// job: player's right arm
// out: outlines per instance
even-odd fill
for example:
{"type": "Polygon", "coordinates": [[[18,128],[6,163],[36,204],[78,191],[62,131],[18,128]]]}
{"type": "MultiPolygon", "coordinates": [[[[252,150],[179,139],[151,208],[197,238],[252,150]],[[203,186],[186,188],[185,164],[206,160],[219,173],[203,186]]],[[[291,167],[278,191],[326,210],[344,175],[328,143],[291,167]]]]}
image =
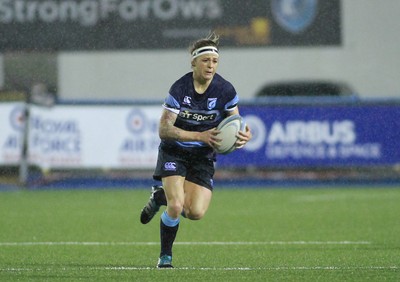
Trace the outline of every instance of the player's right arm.
{"type": "Polygon", "coordinates": [[[160,119],[159,128],[159,138],[166,140],[172,140],[185,142],[188,141],[199,141],[207,144],[212,147],[216,146],[220,140],[220,139],[215,136],[219,133],[215,128],[203,132],[191,131],[184,130],[175,126],[175,122],[177,118],[177,114],[169,110],[164,108],[160,119]]]}

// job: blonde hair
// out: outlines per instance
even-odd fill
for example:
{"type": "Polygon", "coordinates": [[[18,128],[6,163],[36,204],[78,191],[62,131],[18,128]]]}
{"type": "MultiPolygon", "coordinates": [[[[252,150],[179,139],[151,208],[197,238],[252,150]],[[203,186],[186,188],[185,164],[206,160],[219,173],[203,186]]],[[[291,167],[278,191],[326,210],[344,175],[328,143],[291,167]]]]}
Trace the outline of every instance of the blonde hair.
{"type": "Polygon", "coordinates": [[[192,54],[194,50],[198,49],[202,47],[211,46],[218,48],[219,42],[219,36],[214,32],[210,32],[208,36],[205,38],[200,39],[192,43],[190,47],[189,48],[190,54],[192,54]]]}

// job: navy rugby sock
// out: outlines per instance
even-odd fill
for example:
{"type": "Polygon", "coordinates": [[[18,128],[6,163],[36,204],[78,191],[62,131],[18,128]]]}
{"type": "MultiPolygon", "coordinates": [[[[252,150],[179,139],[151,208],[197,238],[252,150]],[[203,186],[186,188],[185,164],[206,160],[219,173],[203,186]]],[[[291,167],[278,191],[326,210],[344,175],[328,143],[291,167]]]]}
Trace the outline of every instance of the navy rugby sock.
{"type": "Polygon", "coordinates": [[[179,218],[175,219],[170,218],[165,210],[164,212],[161,216],[160,225],[160,234],[161,248],[160,257],[163,255],[167,255],[172,256],[172,247],[175,240],[176,236],[179,226],[180,219],[179,218]]]}

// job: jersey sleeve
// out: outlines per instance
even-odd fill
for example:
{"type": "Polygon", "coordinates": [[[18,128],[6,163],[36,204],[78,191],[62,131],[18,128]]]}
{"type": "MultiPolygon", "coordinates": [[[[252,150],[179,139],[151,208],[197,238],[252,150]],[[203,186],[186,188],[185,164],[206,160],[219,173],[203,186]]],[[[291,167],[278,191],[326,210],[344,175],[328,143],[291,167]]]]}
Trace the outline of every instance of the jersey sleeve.
{"type": "Polygon", "coordinates": [[[181,105],[182,89],[185,76],[175,82],[170,88],[168,94],[165,99],[164,102],[163,107],[168,110],[174,113],[179,114],[180,108],[181,110],[181,105]]]}
{"type": "Polygon", "coordinates": [[[238,95],[234,95],[236,96],[225,105],[225,111],[229,112],[234,110],[234,108],[235,110],[239,101],[238,95]]]}
{"type": "Polygon", "coordinates": [[[166,109],[177,114],[179,114],[180,108],[181,107],[179,102],[170,94],[168,94],[164,101],[163,106],[166,109]]]}
{"type": "Polygon", "coordinates": [[[239,102],[239,97],[235,89],[232,84],[228,83],[229,86],[227,88],[227,94],[226,92],[227,97],[229,97],[224,109],[225,111],[229,112],[235,110],[239,102]]]}

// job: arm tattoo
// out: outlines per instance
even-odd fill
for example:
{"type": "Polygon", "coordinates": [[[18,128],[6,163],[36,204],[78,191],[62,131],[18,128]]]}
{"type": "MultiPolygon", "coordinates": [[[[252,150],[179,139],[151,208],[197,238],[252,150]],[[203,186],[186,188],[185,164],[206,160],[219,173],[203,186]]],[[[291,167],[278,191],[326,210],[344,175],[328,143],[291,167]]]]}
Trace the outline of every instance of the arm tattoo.
{"type": "Polygon", "coordinates": [[[176,114],[170,111],[166,110],[164,110],[161,117],[159,129],[159,134],[161,139],[168,139],[179,140],[180,136],[179,132],[180,133],[178,128],[174,126],[177,116],[176,114]]]}

